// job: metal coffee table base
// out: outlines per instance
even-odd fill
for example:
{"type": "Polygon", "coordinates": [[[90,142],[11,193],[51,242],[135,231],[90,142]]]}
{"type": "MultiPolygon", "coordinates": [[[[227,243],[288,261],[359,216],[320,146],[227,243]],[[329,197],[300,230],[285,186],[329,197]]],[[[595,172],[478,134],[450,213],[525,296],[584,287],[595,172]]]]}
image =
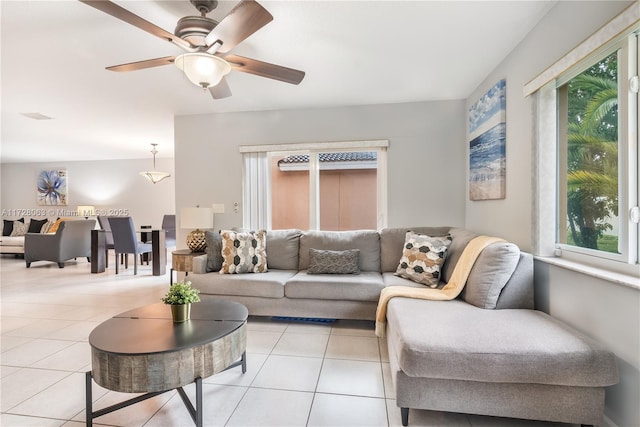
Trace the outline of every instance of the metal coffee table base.
{"type": "MultiPolygon", "coordinates": [[[[124,408],[172,390],[159,391],[147,393],[93,412],[92,385],[92,371],[86,373],[86,427],[92,427],[93,423],[93,419],[124,408]]],[[[179,394],[197,427],[203,427],[203,419],[202,378],[195,378],[196,392],[195,407],[181,386],[175,389],[179,394]]],[[[242,367],[242,374],[246,373],[246,352],[244,352],[240,360],[227,367],[224,371],[240,366],[242,367]]]]}

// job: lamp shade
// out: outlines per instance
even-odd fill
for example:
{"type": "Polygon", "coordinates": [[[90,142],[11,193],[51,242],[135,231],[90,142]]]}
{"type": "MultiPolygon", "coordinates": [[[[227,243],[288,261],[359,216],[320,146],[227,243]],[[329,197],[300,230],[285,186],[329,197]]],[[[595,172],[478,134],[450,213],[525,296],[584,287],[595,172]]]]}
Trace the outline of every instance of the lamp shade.
{"type": "Polygon", "coordinates": [[[202,52],[195,52],[182,54],[176,57],[174,62],[179,69],[183,71],[189,80],[194,84],[202,87],[206,89],[211,86],[215,86],[221,81],[222,77],[230,72],[231,68],[229,64],[225,60],[214,55],[202,52]]]}
{"type": "Polygon", "coordinates": [[[140,175],[145,177],[150,180],[154,184],[161,181],[166,178],[171,176],[169,173],[156,171],[144,171],[146,172],[141,172],[139,173],[140,175]]]}
{"type": "Polygon", "coordinates": [[[96,211],[94,206],[90,205],[81,205],[77,206],[77,212],[78,216],[87,217],[94,216],[96,215],[96,211]]]}
{"type": "Polygon", "coordinates": [[[180,214],[180,226],[184,229],[206,229],[213,228],[213,213],[211,208],[190,207],[188,208],[182,208],[180,214]]]}

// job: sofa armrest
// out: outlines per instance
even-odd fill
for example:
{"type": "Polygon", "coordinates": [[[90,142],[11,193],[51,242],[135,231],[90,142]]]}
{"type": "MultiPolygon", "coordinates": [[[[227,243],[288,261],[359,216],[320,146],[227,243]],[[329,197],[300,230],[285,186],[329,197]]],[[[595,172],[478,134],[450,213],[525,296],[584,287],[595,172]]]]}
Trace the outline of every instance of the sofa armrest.
{"type": "Polygon", "coordinates": [[[24,250],[25,261],[28,263],[32,261],[47,260],[57,260],[61,245],[61,236],[58,234],[25,233],[24,250]]]}
{"type": "Polygon", "coordinates": [[[207,256],[205,253],[204,255],[200,255],[193,258],[193,273],[196,274],[203,274],[207,273],[206,268],[207,260],[207,256]]]}

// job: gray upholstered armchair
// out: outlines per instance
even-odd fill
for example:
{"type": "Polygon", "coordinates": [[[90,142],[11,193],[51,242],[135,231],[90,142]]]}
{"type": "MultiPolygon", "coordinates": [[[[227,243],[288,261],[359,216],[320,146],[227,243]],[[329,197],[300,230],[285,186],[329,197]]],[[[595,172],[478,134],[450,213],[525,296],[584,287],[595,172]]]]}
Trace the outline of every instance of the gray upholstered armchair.
{"type": "Polygon", "coordinates": [[[95,226],[95,220],[92,219],[88,220],[80,220],[62,221],[59,226],[55,234],[48,234],[28,233],[25,235],[24,252],[24,258],[28,269],[33,261],[47,261],[56,262],[60,268],[64,268],[64,262],[77,257],[86,257],[90,262],[91,248],[91,231],[95,226]]]}

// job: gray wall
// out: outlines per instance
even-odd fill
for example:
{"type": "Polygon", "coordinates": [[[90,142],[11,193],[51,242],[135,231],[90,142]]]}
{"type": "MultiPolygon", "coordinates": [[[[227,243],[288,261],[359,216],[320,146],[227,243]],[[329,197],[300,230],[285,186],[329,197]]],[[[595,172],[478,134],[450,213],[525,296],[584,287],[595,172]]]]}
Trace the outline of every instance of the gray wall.
{"type": "MultiPolygon", "coordinates": [[[[501,236],[516,243],[526,250],[531,250],[532,218],[532,125],[531,100],[523,96],[523,85],[561,57],[627,7],[631,2],[602,1],[588,2],[559,2],[523,41],[487,78],[467,100],[467,108],[500,78],[507,78],[507,195],[505,200],[474,202],[466,200],[466,226],[474,231],[501,236]]],[[[545,263],[537,260],[535,266],[536,307],[564,321],[607,345],[617,354],[621,375],[620,384],[607,390],[606,416],[620,427],[640,425],[640,319],[640,290],[623,286],[616,283],[545,263]]]]}
{"type": "MultiPolygon", "coordinates": [[[[388,209],[390,226],[412,226],[424,224],[461,226],[464,222],[465,141],[463,101],[446,101],[335,108],[214,114],[175,117],[176,211],[188,206],[209,206],[213,203],[224,203],[226,213],[215,215],[215,228],[225,228],[242,225],[242,205],[237,214],[233,210],[233,202],[242,202],[242,162],[238,146],[248,145],[379,139],[388,139],[388,209]]],[[[184,239],[186,231],[178,229],[178,243],[184,239]]]]}
{"type": "MultiPolygon", "coordinates": [[[[156,170],[170,172],[172,176],[156,184],[139,175],[140,171],[152,169],[153,165],[151,157],[149,159],[96,161],[83,161],[44,163],[9,163],[1,165],[1,177],[2,189],[0,201],[0,207],[9,213],[14,210],[22,211],[28,209],[46,209],[50,218],[69,216],[66,212],[74,213],[78,205],[93,205],[98,209],[126,209],[135,221],[136,225],[150,225],[160,228],[163,215],[174,213],[175,195],[173,159],[161,158],[157,159],[156,170]],[[43,170],[66,169],[68,174],[68,206],[38,206],[36,199],[36,182],[38,174],[43,170]]],[[[3,215],[3,219],[8,219],[10,215],[3,215]]]]}
{"type": "Polygon", "coordinates": [[[640,410],[638,404],[640,398],[640,291],[635,289],[539,261],[535,261],[535,300],[536,308],[549,313],[554,317],[576,327],[610,348],[617,355],[620,378],[620,383],[607,389],[605,414],[619,427],[640,426],[640,410]]]}

